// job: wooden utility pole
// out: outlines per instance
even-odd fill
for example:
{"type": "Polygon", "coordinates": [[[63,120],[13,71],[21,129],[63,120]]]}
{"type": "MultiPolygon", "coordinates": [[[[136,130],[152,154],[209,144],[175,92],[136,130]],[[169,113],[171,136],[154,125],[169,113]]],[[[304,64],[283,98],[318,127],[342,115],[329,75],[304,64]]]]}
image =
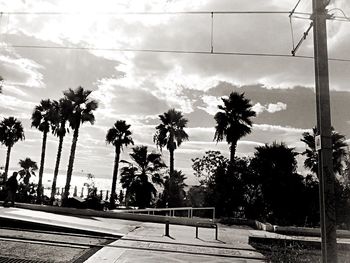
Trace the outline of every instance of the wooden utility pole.
{"type": "Polygon", "coordinates": [[[330,1],[324,0],[313,0],[313,23],[315,68],[316,99],[317,113],[317,125],[319,136],[321,141],[318,153],[318,164],[320,207],[320,221],[322,241],[322,263],[337,263],[336,225],[335,206],[334,183],[335,179],[333,170],[332,149],[331,124],[329,85],[328,58],[327,43],[327,31],[326,26],[327,12],[326,7],[330,1]]]}

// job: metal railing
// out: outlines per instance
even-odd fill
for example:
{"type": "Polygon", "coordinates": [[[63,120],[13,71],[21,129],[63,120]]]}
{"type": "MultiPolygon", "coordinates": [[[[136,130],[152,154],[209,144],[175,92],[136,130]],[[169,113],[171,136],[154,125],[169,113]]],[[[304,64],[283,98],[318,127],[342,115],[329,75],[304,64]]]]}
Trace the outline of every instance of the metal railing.
{"type": "Polygon", "coordinates": [[[186,213],[187,211],[187,217],[189,218],[193,218],[194,216],[194,211],[199,211],[199,210],[203,211],[207,210],[209,211],[213,211],[209,214],[212,214],[211,220],[214,222],[215,220],[215,207],[177,207],[173,208],[154,208],[138,209],[118,210],[114,210],[115,212],[132,213],[141,213],[145,214],[146,213],[149,215],[160,215],[164,214],[164,216],[168,216],[173,217],[179,216],[179,212],[181,211],[186,213]],[[177,216],[176,214],[177,211],[177,216]]]}

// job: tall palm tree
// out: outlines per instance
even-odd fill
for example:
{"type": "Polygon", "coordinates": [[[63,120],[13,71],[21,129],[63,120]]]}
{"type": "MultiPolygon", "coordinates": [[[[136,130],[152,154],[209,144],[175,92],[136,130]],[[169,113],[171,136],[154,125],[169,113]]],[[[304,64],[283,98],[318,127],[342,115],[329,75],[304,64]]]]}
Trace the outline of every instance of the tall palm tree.
{"type": "Polygon", "coordinates": [[[7,148],[7,154],[5,168],[4,176],[4,180],[7,180],[7,177],[9,166],[11,150],[15,143],[19,141],[20,140],[24,140],[25,138],[24,134],[24,130],[21,122],[15,118],[13,117],[7,117],[9,118],[4,118],[0,123],[0,142],[6,146],[7,148]]]}
{"type": "MultiPolygon", "coordinates": [[[[315,138],[318,133],[316,127],[313,126],[312,133],[308,132],[303,132],[301,141],[305,143],[307,147],[305,151],[301,154],[306,156],[304,163],[304,167],[308,169],[312,172],[317,175],[318,173],[318,153],[315,147],[315,138]]],[[[345,141],[346,140],[345,136],[337,132],[335,132],[333,127],[331,127],[332,135],[331,133],[332,146],[333,170],[335,174],[340,174],[342,170],[343,166],[343,162],[345,159],[347,152],[347,145],[345,141]]]]}
{"type": "Polygon", "coordinates": [[[188,121],[183,115],[180,111],[176,111],[175,109],[170,109],[162,115],[158,115],[162,123],[156,126],[156,133],[154,136],[154,141],[161,149],[166,146],[169,151],[170,155],[170,176],[172,176],[174,169],[174,151],[180,146],[183,141],[188,140],[188,135],[184,129],[186,126],[188,121]]]}
{"type": "Polygon", "coordinates": [[[224,104],[225,105],[217,105],[220,111],[215,114],[214,118],[217,124],[214,129],[216,129],[214,138],[217,142],[222,141],[225,139],[230,146],[230,161],[233,162],[235,156],[237,144],[238,140],[243,137],[251,133],[252,127],[252,123],[251,118],[256,116],[256,112],[252,110],[252,106],[249,99],[244,98],[244,93],[240,94],[236,92],[232,92],[228,98],[221,98],[224,104]]]}
{"type": "Polygon", "coordinates": [[[95,121],[95,117],[93,111],[97,109],[98,105],[97,101],[90,99],[89,96],[92,91],[83,89],[80,85],[78,88],[74,90],[70,89],[64,92],[65,98],[72,102],[72,115],[71,113],[68,120],[69,124],[73,131],[73,136],[68,166],[67,173],[66,183],[62,200],[63,204],[65,203],[69,195],[70,184],[72,175],[75,156],[75,152],[79,134],[80,125],[86,122],[90,122],[93,125],[95,121]]]}
{"type": "Polygon", "coordinates": [[[113,173],[112,186],[110,198],[110,207],[112,208],[116,207],[115,206],[116,186],[119,162],[121,149],[125,146],[127,147],[130,144],[134,144],[133,140],[131,136],[132,134],[130,130],[129,131],[130,126],[123,120],[120,120],[116,121],[113,127],[108,130],[106,137],[106,142],[112,144],[115,148],[115,153],[114,168],[113,173]]]}
{"type": "Polygon", "coordinates": [[[59,170],[60,163],[63,144],[64,138],[66,134],[69,130],[66,124],[70,115],[72,114],[72,102],[66,98],[61,98],[58,102],[56,101],[54,102],[54,106],[56,114],[55,123],[52,127],[52,131],[54,135],[56,135],[59,139],[59,143],[57,153],[53,179],[51,191],[51,195],[50,199],[53,203],[56,191],[57,178],[59,170]]]}
{"type": "Polygon", "coordinates": [[[35,173],[38,169],[37,163],[29,158],[27,158],[23,160],[21,159],[19,160],[19,164],[22,169],[22,170],[19,171],[19,173],[23,179],[24,184],[28,186],[29,182],[31,176],[35,176],[35,173]]]}
{"type": "Polygon", "coordinates": [[[135,204],[140,208],[148,207],[152,199],[152,196],[156,195],[157,191],[153,184],[161,185],[163,184],[162,173],[163,175],[163,170],[166,166],[162,160],[160,154],[154,153],[148,153],[147,146],[139,146],[132,148],[132,153],[129,154],[133,162],[121,161],[129,165],[124,167],[121,170],[121,177],[120,181],[123,188],[126,188],[126,198],[130,198],[135,200],[135,204]]]}
{"type": "Polygon", "coordinates": [[[40,104],[35,107],[31,117],[32,123],[32,127],[36,128],[43,133],[42,144],[41,156],[39,172],[39,176],[37,190],[37,203],[41,203],[43,191],[42,193],[42,181],[44,169],[45,155],[46,149],[47,135],[50,129],[54,122],[54,117],[55,113],[53,103],[49,98],[45,100],[41,100],[40,104]]]}

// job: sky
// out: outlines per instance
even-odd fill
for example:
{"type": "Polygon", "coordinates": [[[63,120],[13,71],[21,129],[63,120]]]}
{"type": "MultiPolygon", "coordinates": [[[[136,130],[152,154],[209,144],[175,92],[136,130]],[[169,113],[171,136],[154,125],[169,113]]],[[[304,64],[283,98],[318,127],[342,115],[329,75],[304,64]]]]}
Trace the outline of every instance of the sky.
{"type": "MultiPolygon", "coordinates": [[[[159,14],[168,12],[199,11],[291,11],[298,1],[276,0],[255,1],[235,0],[147,0],[101,0],[97,1],[73,0],[0,0],[0,65],[0,75],[5,79],[0,97],[0,116],[5,117],[14,116],[22,122],[25,129],[25,141],[16,143],[12,151],[10,167],[16,169],[19,160],[28,157],[40,163],[42,133],[31,127],[30,117],[34,107],[43,99],[59,99],[64,95],[62,91],[80,86],[93,91],[91,97],[99,102],[99,107],[95,113],[96,121],[93,125],[85,124],[81,127],[74,166],[74,173],[91,173],[100,178],[111,178],[114,164],[114,149],[104,141],[107,131],[119,119],[125,120],[131,127],[135,145],[147,145],[150,151],[158,151],[153,142],[155,127],[159,122],[159,115],[172,108],[182,111],[188,120],[189,141],[183,143],[175,153],[175,168],[183,171],[188,178],[187,184],[195,184],[199,181],[193,175],[191,159],[203,156],[207,150],[218,150],[228,157],[228,146],[225,142],[217,143],[213,141],[215,123],[213,118],[223,97],[233,91],[244,92],[256,112],[252,133],[238,141],[237,156],[252,156],[255,148],[266,143],[283,142],[301,153],[306,146],[300,141],[302,133],[311,129],[316,123],[314,80],[314,63],[312,59],[299,58],[221,55],[211,54],[184,54],[165,52],[122,52],[117,49],[147,49],[210,52],[212,43],[215,52],[229,52],[290,54],[293,46],[289,14],[215,14],[212,21],[210,14],[159,14]],[[56,48],[31,48],[22,46],[63,47],[73,47],[77,49],[56,48]],[[146,12],[158,14],[134,14],[135,12],[146,12]]],[[[350,62],[329,61],[332,123],[336,130],[350,138],[350,62]]],[[[328,21],[328,49],[330,58],[350,59],[350,23],[341,21],[328,21]]],[[[48,174],[52,173],[56,159],[58,140],[51,133],[48,137],[45,167],[48,174]]],[[[293,40],[296,44],[310,24],[310,20],[292,17],[293,40]]],[[[297,51],[297,55],[313,56],[313,36],[312,31],[297,51]]],[[[70,132],[65,139],[61,164],[61,174],[66,171],[72,137],[70,132]]],[[[339,7],[350,17],[350,3],[345,0],[331,0],[328,10],[339,7]]],[[[311,0],[302,0],[296,11],[311,13],[311,0]]],[[[5,164],[6,148],[0,145],[0,166],[5,164]]],[[[127,160],[130,149],[123,149],[122,158],[127,160]]],[[[169,164],[169,153],[163,149],[164,161],[169,164]]],[[[341,17],[343,15],[337,8],[329,12],[341,17]]],[[[302,159],[299,155],[298,171],[303,171],[302,159]]],[[[305,18],[309,15],[298,15],[305,18]]]]}

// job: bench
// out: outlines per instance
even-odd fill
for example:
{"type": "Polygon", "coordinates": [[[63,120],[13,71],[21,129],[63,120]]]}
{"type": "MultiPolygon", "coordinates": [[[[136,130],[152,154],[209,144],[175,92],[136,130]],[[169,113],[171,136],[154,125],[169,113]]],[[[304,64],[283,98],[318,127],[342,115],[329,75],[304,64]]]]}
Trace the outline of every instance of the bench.
{"type": "Polygon", "coordinates": [[[198,238],[198,228],[215,228],[215,240],[218,240],[218,227],[216,223],[210,222],[198,222],[195,224],[196,230],[196,238],[198,238]]]}

